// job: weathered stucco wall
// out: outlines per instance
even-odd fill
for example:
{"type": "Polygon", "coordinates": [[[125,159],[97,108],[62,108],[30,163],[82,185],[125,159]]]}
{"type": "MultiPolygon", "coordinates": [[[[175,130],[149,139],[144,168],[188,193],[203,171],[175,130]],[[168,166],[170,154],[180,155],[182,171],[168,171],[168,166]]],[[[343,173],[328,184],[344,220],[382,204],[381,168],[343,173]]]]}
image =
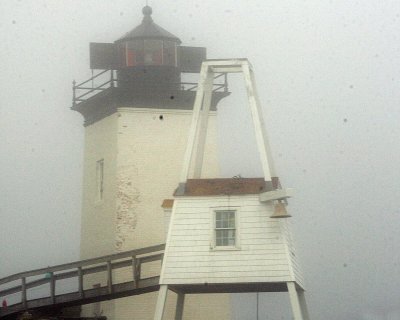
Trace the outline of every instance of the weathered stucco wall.
{"type": "MultiPolygon", "coordinates": [[[[85,128],[85,141],[83,175],[83,198],[81,228],[81,257],[82,259],[109,254],[114,251],[115,243],[115,235],[116,177],[117,141],[117,119],[116,115],[112,115],[102,120],[85,128]],[[98,161],[104,159],[104,170],[103,199],[98,200],[96,166],[98,161]]],[[[111,318],[113,318],[114,312],[114,303],[110,302],[102,303],[101,308],[96,305],[83,306],[83,315],[88,316],[92,316],[94,312],[101,310],[111,318]]],[[[85,276],[85,288],[92,288],[92,286],[97,284],[106,285],[106,277],[96,276],[85,276]]]]}
{"type": "MultiPolygon", "coordinates": [[[[84,183],[81,254],[83,258],[144,247],[165,242],[164,212],[161,206],[163,200],[171,197],[178,184],[192,115],[192,111],[176,110],[120,108],[117,113],[85,128],[85,140],[84,183]],[[100,159],[104,159],[104,201],[96,201],[96,162],[100,159]]],[[[100,310],[110,319],[139,319],[144,320],[153,318],[157,293],[149,294],[116,300],[101,304],[100,310]]],[[[204,295],[197,298],[195,303],[190,297],[185,305],[185,317],[195,320],[210,319],[210,315],[219,319],[229,319],[230,301],[228,295],[209,296],[204,295]],[[198,305],[209,306],[210,311],[206,312],[198,305]]],[[[217,177],[219,172],[217,159],[216,132],[216,113],[211,115],[204,162],[204,177],[217,177]]],[[[173,319],[175,293],[170,293],[167,319],[173,319]]],[[[158,263],[144,270],[145,275],[159,274],[161,267],[158,263]]],[[[131,277],[131,271],[127,271],[114,274],[116,282],[131,277]]],[[[91,316],[97,307],[89,306],[84,308],[84,315],[91,316]]],[[[100,282],[101,279],[87,279],[85,286],[100,282]]]]}
{"type": "Polygon", "coordinates": [[[117,152],[117,117],[113,115],[106,118],[101,121],[87,127],[85,131],[85,141],[83,177],[83,208],[81,228],[81,257],[86,258],[93,257],[104,254],[108,254],[113,251],[115,243],[115,232],[113,227],[115,223],[116,166],[117,152]],[[104,172],[103,199],[99,200],[97,193],[96,162],[104,158],[104,172]]]}
{"type": "MultiPolygon", "coordinates": [[[[166,198],[171,198],[174,191],[178,184],[191,120],[191,112],[175,110],[140,109],[123,108],[119,110],[118,125],[118,141],[117,180],[118,189],[117,210],[116,249],[124,250],[157,244],[164,242],[162,201],[166,198]]],[[[218,170],[216,146],[216,130],[215,126],[216,116],[212,115],[210,119],[210,129],[208,134],[205,163],[205,175],[216,177],[218,170]]]]}

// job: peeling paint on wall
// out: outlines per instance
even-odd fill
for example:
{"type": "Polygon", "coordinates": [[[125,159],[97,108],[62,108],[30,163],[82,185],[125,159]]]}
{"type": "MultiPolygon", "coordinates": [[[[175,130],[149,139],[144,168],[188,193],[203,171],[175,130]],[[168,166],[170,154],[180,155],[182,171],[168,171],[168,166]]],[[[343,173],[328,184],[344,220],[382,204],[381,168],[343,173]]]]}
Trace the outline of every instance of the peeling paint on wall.
{"type": "Polygon", "coordinates": [[[132,165],[130,166],[123,166],[118,168],[117,182],[116,221],[116,234],[115,245],[117,250],[122,250],[125,240],[133,237],[133,233],[136,227],[137,221],[137,208],[140,201],[140,193],[139,189],[135,187],[134,181],[134,177],[137,176],[137,168],[132,165]]]}

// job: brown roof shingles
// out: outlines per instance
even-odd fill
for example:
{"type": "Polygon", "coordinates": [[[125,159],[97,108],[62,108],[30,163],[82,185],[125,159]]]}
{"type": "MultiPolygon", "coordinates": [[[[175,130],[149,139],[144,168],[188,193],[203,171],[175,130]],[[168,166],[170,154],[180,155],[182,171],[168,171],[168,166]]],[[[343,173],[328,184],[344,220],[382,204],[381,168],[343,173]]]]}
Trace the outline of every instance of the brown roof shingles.
{"type": "MultiPolygon", "coordinates": [[[[266,191],[266,184],[263,178],[220,178],[216,179],[188,179],[185,185],[184,193],[178,196],[203,196],[226,195],[233,195],[256,194],[266,191]]],[[[277,179],[273,179],[273,187],[275,190],[278,186],[278,182],[277,179]]]]}

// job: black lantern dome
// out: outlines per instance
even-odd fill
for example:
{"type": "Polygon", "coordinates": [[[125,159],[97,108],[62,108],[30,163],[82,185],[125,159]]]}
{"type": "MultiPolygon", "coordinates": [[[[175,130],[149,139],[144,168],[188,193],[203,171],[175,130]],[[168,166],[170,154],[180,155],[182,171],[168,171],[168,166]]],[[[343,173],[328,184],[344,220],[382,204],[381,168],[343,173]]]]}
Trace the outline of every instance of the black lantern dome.
{"type": "Polygon", "coordinates": [[[115,42],[119,53],[119,63],[118,79],[122,85],[129,86],[133,86],[148,87],[152,84],[157,83],[171,86],[180,82],[180,71],[178,68],[177,48],[181,42],[179,38],[164,29],[156,24],[151,17],[152,11],[151,7],[145,6],[142,11],[144,16],[141,24],[126,34],[115,42]]]}

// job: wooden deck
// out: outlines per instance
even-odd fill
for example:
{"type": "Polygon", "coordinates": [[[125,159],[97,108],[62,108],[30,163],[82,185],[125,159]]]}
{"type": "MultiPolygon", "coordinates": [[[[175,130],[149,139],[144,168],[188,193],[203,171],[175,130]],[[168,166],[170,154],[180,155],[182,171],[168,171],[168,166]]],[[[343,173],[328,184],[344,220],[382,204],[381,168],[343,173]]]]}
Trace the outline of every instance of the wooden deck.
{"type": "Polygon", "coordinates": [[[162,261],[165,244],[154,246],[86,260],[15,274],[0,280],[0,301],[13,294],[19,294],[21,298],[19,302],[0,308],[0,319],[14,318],[17,314],[29,310],[58,310],[62,308],[142,294],[159,290],[159,276],[142,277],[142,266],[147,263],[158,261],[162,261]],[[105,285],[97,288],[84,288],[84,281],[85,275],[105,274],[105,285]],[[60,294],[56,294],[56,289],[62,286],[59,280],[74,279],[78,284],[75,292],[60,294]],[[120,283],[114,283],[113,274],[115,269],[127,268],[131,269],[131,279],[120,283]],[[28,299],[28,291],[46,284],[48,292],[42,298],[28,299]],[[30,277],[41,278],[30,281],[30,277]]]}

